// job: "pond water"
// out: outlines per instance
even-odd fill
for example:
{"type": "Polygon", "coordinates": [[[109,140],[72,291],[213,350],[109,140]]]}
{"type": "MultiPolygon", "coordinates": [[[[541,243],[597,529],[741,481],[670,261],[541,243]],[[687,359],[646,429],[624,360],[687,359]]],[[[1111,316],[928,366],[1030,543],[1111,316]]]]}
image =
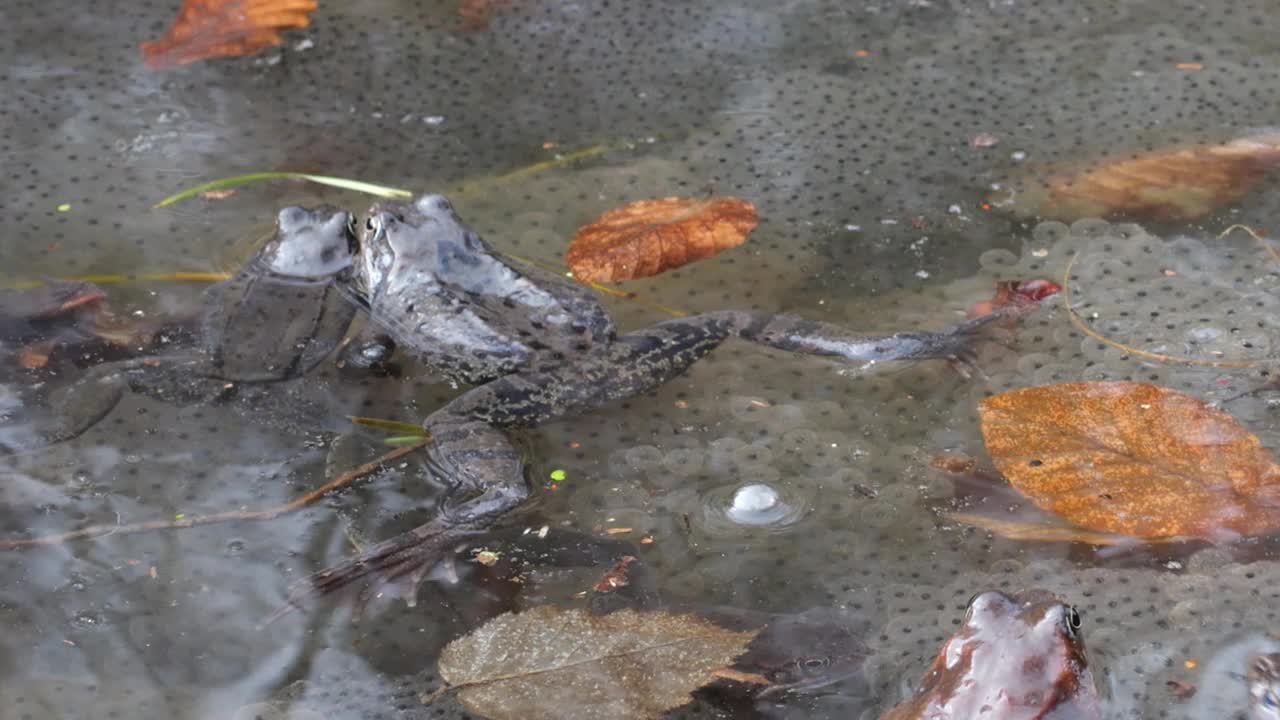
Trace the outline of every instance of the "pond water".
{"type": "MultiPolygon", "coordinates": [[[[715,193],[751,199],[762,220],[743,247],[656,278],[626,284],[635,298],[604,297],[619,327],[633,330],[667,318],[662,308],[787,312],[872,332],[946,328],[1004,278],[1061,277],[1076,254],[1077,305],[1122,341],[1157,352],[1247,359],[1240,369],[1162,362],[1087,338],[1058,304],[1049,304],[977,351],[979,372],[968,379],[943,362],[862,369],[732,341],[658,391],[522,435],[536,500],[504,524],[514,531],[545,526],[633,542],[665,604],[786,613],[832,607],[859,617],[872,655],[859,682],[732,711],[703,698],[670,717],[874,718],[908,695],[977,591],[1045,587],[1078,608],[1106,718],[1245,716],[1244,648],[1275,648],[1280,569],[1268,542],[1111,548],[1009,540],[947,519],[954,481],[929,465],[940,451],[984,457],[976,402],[1006,389],[1065,380],[1142,379],[1218,402],[1271,449],[1280,448],[1280,414],[1265,393],[1230,399],[1266,381],[1280,268],[1247,238],[1215,236],[1234,222],[1267,229],[1280,209],[1276,179],[1192,222],[1052,224],[987,202],[993,186],[1023,188],[1062,164],[1241,137],[1278,121],[1280,78],[1274,2],[1073,2],[989,0],[579,2],[523,0],[494,4],[487,28],[464,27],[456,1],[321,1],[310,26],[256,56],[151,70],[136,46],[168,27],[174,3],[9,0],[0,87],[0,204],[11,224],[0,236],[0,279],[7,285],[48,277],[229,270],[249,256],[282,206],[330,203],[360,214],[372,200],[354,193],[280,180],[153,210],[156,200],[202,181],[261,170],[307,171],[450,195],[461,216],[500,251],[556,267],[574,230],[606,210],[639,198],[715,193]],[[1201,687],[1199,700],[1181,701],[1169,681],[1201,687]]],[[[0,555],[0,716],[8,718],[234,718],[293,705],[295,717],[360,718],[463,717],[452,697],[424,707],[416,696],[439,685],[434,661],[442,646],[511,602],[481,591],[471,565],[425,584],[414,607],[382,597],[353,622],[353,592],[310,603],[264,628],[295,582],[374,541],[428,521],[441,492],[415,454],[338,497],[269,521],[102,537],[0,555]]],[[[0,528],[10,537],[277,505],[386,450],[383,432],[353,428],[349,414],[417,422],[459,392],[404,358],[401,378],[345,379],[329,363],[256,408],[234,403],[175,404],[130,394],[82,437],[41,450],[0,457],[0,528]],[[272,422],[272,410],[302,399],[309,410],[272,422]]],[[[118,315],[142,321],[194,311],[202,284],[135,279],[102,285],[118,315]]],[[[15,400],[35,377],[9,363],[0,372],[0,412],[21,417],[15,400]]]]}

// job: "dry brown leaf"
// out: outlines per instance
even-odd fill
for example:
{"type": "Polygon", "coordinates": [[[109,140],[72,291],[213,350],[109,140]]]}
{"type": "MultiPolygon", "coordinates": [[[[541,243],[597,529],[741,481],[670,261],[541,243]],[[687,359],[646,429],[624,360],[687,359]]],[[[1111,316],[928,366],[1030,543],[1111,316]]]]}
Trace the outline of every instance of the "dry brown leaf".
{"type": "Polygon", "coordinates": [[[618,588],[627,586],[631,583],[628,574],[628,565],[637,560],[634,556],[624,555],[593,585],[592,590],[600,593],[609,592],[618,588]]]}
{"type": "Polygon", "coordinates": [[[470,712],[496,720],[635,720],[658,717],[660,713],[689,701],[691,691],[715,680],[717,671],[731,664],[756,635],[757,631],[734,632],[692,615],[622,610],[598,617],[584,610],[541,606],[524,612],[503,614],[447,646],[437,661],[441,677],[458,691],[460,700],[470,712]]]}
{"type": "Polygon", "coordinates": [[[217,57],[248,55],[262,48],[279,44],[282,40],[278,30],[305,27],[309,24],[309,14],[317,8],[317,0],[185,0],[170,29],[159,39],[142,43],[141,47],[145,62],[155,69],[217,57]]]}
{"type": "Polygon", "coordinates": [[[1011,484],[1038,507],[1082,528],[1149,539],[1179,536],[1217,541],[1240,535],[1254,535],[1280,526],[1280,471],[1269,452],[1230,416],[1187,395],[1155,385],[1122,381],[1066,383],[1017,389],[985,399],[979,407],[984,441],[995,465],[1011,484]]]}
{"type": "Polygon", "coordinates": [[[990,199],[996,206],[1008,206],[1019,214],[1069,221],[1087,217],[1102,217],[1119,214],[1174,221],[1194,220],[1221,206],[1239,201],[1259,183],[1270,169],[1280,162],[1280,134],[1267,134],[1238,139],[1221,145],[1171,148],[1106,161],[1085,170],[1069,170],[1012,184],[1012,188],[990,199]]]}
{"type": "Polygon", "coordinates": [[[672,197],[637,201],[606,212],[591,223],[580,228],[566,251],[566,261],[576,278],[584,282],[613,282],[651,276],[718,253],[741,244],[758,222],[757,210],[750,202],[733,197],[702,199],[672,197]]]}

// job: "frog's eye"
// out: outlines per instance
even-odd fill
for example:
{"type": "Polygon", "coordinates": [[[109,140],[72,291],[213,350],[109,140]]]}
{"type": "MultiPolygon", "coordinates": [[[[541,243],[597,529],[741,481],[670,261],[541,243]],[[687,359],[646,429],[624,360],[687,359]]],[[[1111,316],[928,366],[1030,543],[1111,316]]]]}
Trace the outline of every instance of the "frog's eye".
{"type": "Polygon", "coordinates": [[[825,657],[807,657],[802,658],[798,661],[799,667],[804,671],[810,673],[821,672],[831,665],[830,659],[825,657]]]}
{"type": "Polygon", "coordinates": [[[1066,606],[1064,617],[1064,624],[1067,634],[1072,637],[1079,631],[1082,625],[1081,617],[1074,607],[1066,606]]]}

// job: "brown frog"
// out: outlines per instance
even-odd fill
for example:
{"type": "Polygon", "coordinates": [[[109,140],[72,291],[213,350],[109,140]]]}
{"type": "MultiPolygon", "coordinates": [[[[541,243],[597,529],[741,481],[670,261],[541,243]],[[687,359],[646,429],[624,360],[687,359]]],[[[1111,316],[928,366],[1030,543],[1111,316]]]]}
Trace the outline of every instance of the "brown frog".
{"type": "Polygon", "coordinates": [[[882,715],[880,720],[1094,720],[1100,718],[1096,689],[1086,658],[1079,613],[1052,594],[1040,589],[1008,595],[994,590],[978,594],[970,602],[961,628],[946,642],[921,681],[915,695],[882,715]]]}

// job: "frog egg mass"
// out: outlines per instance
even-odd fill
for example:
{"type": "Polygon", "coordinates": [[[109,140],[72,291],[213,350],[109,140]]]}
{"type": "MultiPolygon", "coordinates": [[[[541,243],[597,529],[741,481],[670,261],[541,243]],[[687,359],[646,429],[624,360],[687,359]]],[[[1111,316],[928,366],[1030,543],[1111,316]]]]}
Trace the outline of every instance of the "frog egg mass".
{"type": "MultiPolygon", "coordinates": [[[[137,45],[165,28],[182,2],[5,1],[0,132],[3,282],[93,274],[130,278],[106,288],[113,310],[155,317],[199,309],[205,284],[138,279],[240,266],[282,207],[331,205],[362,216],[372,198],[293,180],[255,183],[152,210],[160,198],[226,176],[287,169],[448,195],[467,222],[495,249],[557,271],[574,230],[607,210],[644,197],[734,195],[754,202],[762,220],[743,247],[601,296],[620,331],[649,327],[676,312],[787,312],[868,332],[927,331],[952,325],[999,280],[1066,279],[1074,317],[1055,299],[976,347],[979,373],[967,380],[940,361],[842,374],[829,363],[730,340],[678,378],[648,393],[522,434],[520,450],[540,488],[511,524],[570,528],[633,542],[665,602],[794,611],[822,604],[868,617],[866,682],[738,713],[701,698],[663,720],[761,716],[799,720],[873,719],[904,696],[903,678],[919,678],[978,591],[1047,588],[1078,608],[1106,719],[1236,720],[1247,713],[1246,667],[1217,662],[1226,647],[1257,647],[1280,626],[1280,552],[1269,539],[1249,540],[1238,556],[1217,548],[1170,546],[1100,550],[1081,544],[1019,542],[947,520],[944,511],[990,498],[929,465],[944,450],[986,461],[974,405],[1003,390],[1061,381],[1125,379],[1161,384],[1220,405],[1275,453],[1280,447],[1274,360],[1280,348],[1280,268],[1262,243],[1228,225],[1280,230],[1280,173],[1260,174],[1256,190],[1191,222],[1136,218],[1044,220],[1032,201],[1054,175],[1171,147],[1221,145],[1275,120],[1280,94],[1276,0],[799,0],[319,2],[306,28],[285,30],[283,46],[154,72],[141,63],[137,45]],[[1189,702],[1168,692],[1171,680],[1199,688],[1189,702]],[[871,703],[855,713],[837,703],[846,698],[871,703]],[[488,13],[473,29],[458,12],[488,13]],[[546,489],[553,468],[567,478],[546,489]]],[[[442,684],[434,663],[444,645],[517,600],[427,584],[415,609],[373,603],[358,626],[339,602],[256,629],[295,580],[430,519],[445,493],[416,454],[306,511],[259,522],[96,538],[30,552],[0,552],[0,657],[7,657],[0,709],[23,720],[224,717],[268,701],[280,716],[410,720],[479,718],[451,696],[425,707],[416,698],[442,684]]],[[[343,378],[328,361],[276,394],[184,406],[132,392],[79,438],[39,453],[0,456],[0,524],[4,539],[280,505],[385,452],[385,433],[352,429],[350,415],[419,423],[461,392],[397,353],[400,377],[343,378]],[[297,401],[289,425],[256,422],[282,400],[297,401]]],[[[0,423],[25,411],[25,390],[60,380],[0,362],[0,423]]],[[[257,359],[247,333],[229,339],[238,360],[257,359]]],[[[261,322],[252,341],[292,338],[261,322]]],[[[0,429],[0,445],[26,429],[0,429]]]]}

